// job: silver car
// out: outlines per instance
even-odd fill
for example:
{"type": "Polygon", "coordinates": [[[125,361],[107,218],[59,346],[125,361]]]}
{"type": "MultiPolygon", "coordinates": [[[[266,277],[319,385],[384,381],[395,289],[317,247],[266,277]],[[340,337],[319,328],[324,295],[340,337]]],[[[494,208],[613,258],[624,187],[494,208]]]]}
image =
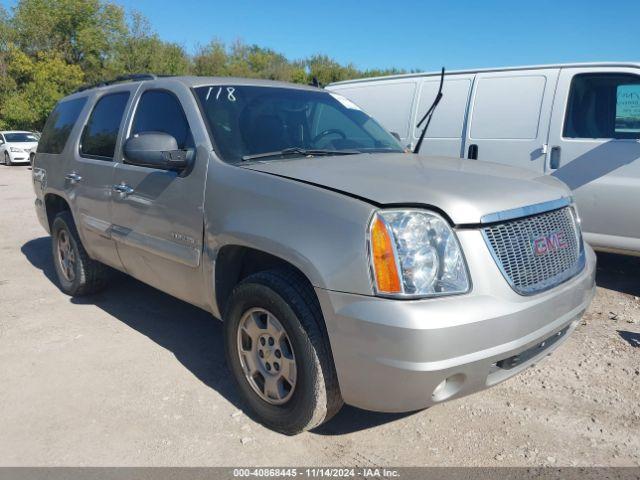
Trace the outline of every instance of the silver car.
{"type": "Polygon", "coordinates": [[[346,98],[312,87],[248,79],[134,76],[128,80],[77,92],[59,102],[44,128],[33,171],[37,215],[52,237],[53,259],[62,291],[70,295],[91,294],[106,285],[112,267],[200,307],[223,320],[228,365],[245,402],[257,418],[272,428],[291,435],[317,426],[332,417],[344,403],[371,410],[393,412],[418,410],[481,390],[513,376],[550,353],[572,332],[594,294],[595,255],[582,241],[579,216],[566,185],[551,177],[518,168],[407,154],[393,136],[346,98]]]}

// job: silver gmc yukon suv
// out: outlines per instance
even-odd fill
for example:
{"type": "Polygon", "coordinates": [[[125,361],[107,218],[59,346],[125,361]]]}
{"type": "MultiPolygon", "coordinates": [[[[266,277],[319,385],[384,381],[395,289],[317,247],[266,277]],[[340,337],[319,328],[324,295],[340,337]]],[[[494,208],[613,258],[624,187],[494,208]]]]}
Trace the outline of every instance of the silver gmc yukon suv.
{"type": "Polygon", "coordinates": [[[90,294],[105,286],[113,268],[206,310],[223,320],[227,362],[240,392],[255,417],[273,429],[290,434],[313,428],[332,417],[344,403],[371,410],[392,412],[413,411],[476,392],[513,376],[551,352],[570,334],[594,295],[594,252],[582,241],[579,217],[566,186],[552,177],[501,165],[448,158],[429,158],[405,152],[396,139],[350,101],[336,94],[308,86],[234,78],[165,77],[141,75],[80,90],[60,101],[48,120],[38,147],[33,172],[37,216],[52,238],[53,259],[62,291],[72,296],[90,294]]]}

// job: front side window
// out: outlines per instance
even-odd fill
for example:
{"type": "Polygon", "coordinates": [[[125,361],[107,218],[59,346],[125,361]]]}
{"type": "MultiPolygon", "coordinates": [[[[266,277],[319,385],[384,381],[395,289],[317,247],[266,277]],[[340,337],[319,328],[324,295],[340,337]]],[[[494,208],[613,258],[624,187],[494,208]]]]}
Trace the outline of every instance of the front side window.
{"type": "Polygon", "coordinates": [[[37,138],[34,134],[26,132],[18,132],[14,133],[9,133],[5,134],[6,142],[15,143],[33,143],[38,142],[37,138]]]}
{"type": "Polygon", "coordinates": [[[38,153],[60,154],[63,150],[73,127],[79,116],[87,100],[86,96],[72,100],[60,101],[48,118],[42,133],[38,147],[38,153]]]}
{"type": "Polygon", "coordinates": [[[80,151],[83,156],[100,159],[112,160],[114,155],[117,137],[122,120],[129,97],[129,92],[119,92],[101,97],[96,104],[85,127],[82,137],[80,151]]]}
{"type": "Polygon", "coordinates": [[[176,96],[169,92],[164,90],[147,90],[141,97],[135,115],[131,132],[131,136],[139,133],[148,132],[160,132],[170,134],[176,139],[179,149],[187,149],[195,147],[190,128],[185,114],[179,101],[176,96]]]}
{"type": "Polygon", "coordinates": [[[252,86],[219,86],[196,87],[196,94],[201,104],[219,153],[225,161],[233,163],[248,159],[252,156],[292,149],[299,150],[298,156],[305,156],[303,151],[348,152],[403,152],[402,148],[394,137],[382,128],[379,124],[346,98],[328,92],[289,88],[252,86]]]}
{"type": "Polygon", "coordinates": [[[635,139],[640,138],[640,76],[628,74],[586,74],[576,75],[572,81],[565,120],[563,136],[568,138],[635,139]]]}

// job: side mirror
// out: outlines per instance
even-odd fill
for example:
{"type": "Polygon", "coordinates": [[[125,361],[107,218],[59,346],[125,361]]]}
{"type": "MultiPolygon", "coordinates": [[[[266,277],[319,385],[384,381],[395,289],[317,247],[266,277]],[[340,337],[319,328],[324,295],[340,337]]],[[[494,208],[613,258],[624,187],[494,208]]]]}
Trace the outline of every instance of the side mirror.
{"type": "Polygon", "coordinates": [[[128,139],[124,145],[125,162],[135,165],[163,169],[180,170],[186,168],[188,164],[186,151],[178,149],[177,141],[172,135],[162,132],[141,132],[128,139]]]}
{"type": "Polygon", "coordinates": [[[396,132],[392,132],[394,131],[390,132],[389,133],[399,141],[401,141],[401,139],[400,135],[396,132]]]}

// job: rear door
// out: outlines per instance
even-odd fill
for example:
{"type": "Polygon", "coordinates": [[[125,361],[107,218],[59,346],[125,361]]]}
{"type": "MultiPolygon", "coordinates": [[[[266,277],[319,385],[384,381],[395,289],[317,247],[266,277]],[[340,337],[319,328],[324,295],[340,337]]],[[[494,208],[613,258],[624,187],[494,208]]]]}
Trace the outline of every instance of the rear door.
{"type": "MultiPolygon", "coordinates": [[[[458,158],[463,157],[464,129],[471,90],[474,78],[473,74],[445,76],[442,99],[434,113],[420,150],[420,154],[448,156],[458,158]]],[[[431,76],[423,78],[420,84],[418,97],[416,102],[417,106],[412,123],[413,131],[412,146],[416,144],[420,136],[422,128],[415,127],[432,104],[437,94],[440,81],[440,76],[431,76]]]]}
{"type": "Polygon", "coordinates": [[[558,69],[529,70],[478,73],[475,80],[466,136],[465,154],[467,158],[497,162],[542,172],[544,171],[549,120],[558,73],[558,69]]]}
{"type": "Polygon", "coordinates": [[[189,150],[194,159],[192,167],[183,172],[138,166],[127,163],[121,150],[119,154],[120,162],[116,165],[112,184],[113,200],[112,205],[113,233],[120,257],[127,272],[133,276],[181,299],[203,305],[202,276],[200,268],[203,244],[203,216],[204,192],[209,151],[204,147],[207,133],[200,118],[195,99],[187,87],[173,82],[170,89],[163,87],[161,82],[145,82],[136,96],[135,105],[128,122],[125,138],[144,132],[165,132],[175,137],[180,149],[189,150]]]}
{"type": "Polygon", "coordinates": [[[640,251],[640,222],[636,213],[640,198],[640,68],[572,68],[561,70],[551,124],[549,142],[550,150],[548,168],[552,175],[563,181],[573,190],[582,220],[586,239],[595,246],[615,249],[640,251]]]}
{"type": "Polygon", "coordinates": [[[118,268],[122,268],[111,233],[112,220],[111,215],[111,189],[115,165],[114,156],[125,114],[137,86],[133,85],[125,85],[98,94],[91,99],[90,113],[86,118],[77,144],[73,146],[71,160],[67,164],[65,175],[65,184],[74,213],[74,217],[83,240],[83,244],[92,258],[118,268]]]}

